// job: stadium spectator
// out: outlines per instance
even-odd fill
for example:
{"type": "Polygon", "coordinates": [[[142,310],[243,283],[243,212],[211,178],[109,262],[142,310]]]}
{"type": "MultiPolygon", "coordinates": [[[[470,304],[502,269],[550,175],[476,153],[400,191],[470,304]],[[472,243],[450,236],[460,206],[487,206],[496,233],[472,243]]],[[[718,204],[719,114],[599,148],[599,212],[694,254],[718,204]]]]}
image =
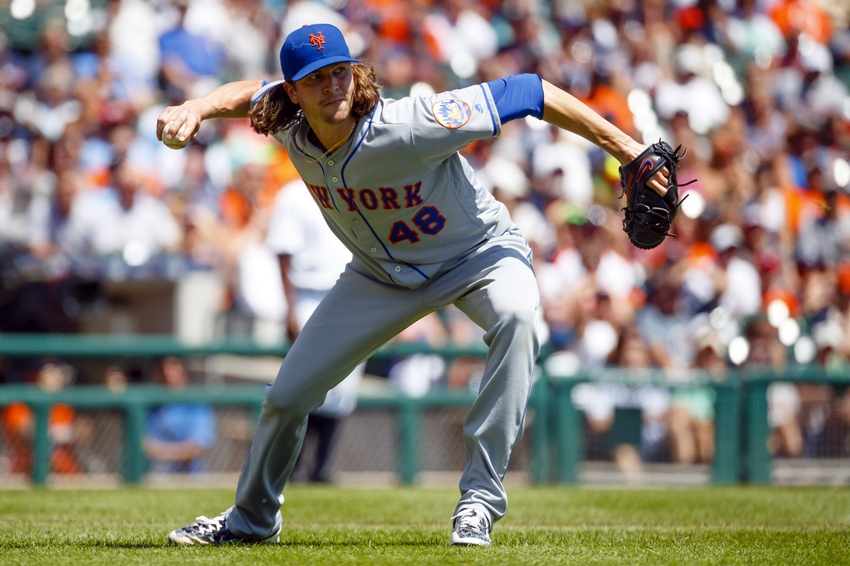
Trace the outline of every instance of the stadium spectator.
{"type": "Polygon", "coordinates": [[[129,383],[129,379],[124,369],[118,366],[109,366],[104,374],[103,385],[111,392],[117,394],[125,392],[129,383]]]}
{"type": "Polygon", "coordinates": [[[642,337],[647,343],[661,366],[668,369],[684,369],[691,365],[695,355],[694,335],[697,325],[705,323],[700,318],[696,318],[682,308],[679,290],[681,273],[674,269],[661,267],[656,270],[651,281],[646,304],[638,310],[635,316],[636,323],[642,337]]]}
{"type": "Polygon", "coordinates": [[[151,3],[138,0],[118,0],[107,4],[107,15],[109,19],[106,34],[110,44],[109,51],[118,58],[132,61],[137,75],[148,78],[155,78],[160,73],[161,63],[158,40],[161,15],[157,13],[157,7],[151,3]]]}
{"type": "MultiPolygon", "coordinates": [[[[803,449],[803,438],[800,423],[801,400],[797,387],[792,382],[771,382],[767,389],[768,411],[768,420],[770,428],[769,450],[776,457],[799,457],[803,449]]],[[[787,355],[784,347],[779,340],[777,330],[763,317],[758,317],[751,320],[745,327],[745,336],[748,342],[749,352],[743,367],[755,369],[780,371],[788,364],[787,355]]]]}
{"type": "Polygon", "coordinates": [[[821,128],[832,114],[841,114],[848,95],[848,88],[833,74],[834,64],[832,55],[828,48],[806,36],[800,36],[797,42],[797,57],[793,64],[782,68],[775,75],[774,88],[780,107],[789,112],[794,112],[795,120],[801,125],[814,128],[821,128]]]}
{"type": "Polygon", "coordinates": [[[512,218],[519,227],[535,252],[545,256],[552,249],[554,242],[554,232],[539,208],[527,200],[530,188],[530,180],[520,164],[506,156],[490,154],[481,166],[479,175],[482,183],[489,189],[494,196],[508,208],[512,218]]]}
{"type": "Polygon", "coordinates": [[[751,66],[749,72],[750,93],[744,104],[744,108],[748,112],[747,121],[747,148],[754,152],[762,162],[775,159],[778,154],[785,149],[790,124],[788,118],[777,107],[776,101],[770,87],[770,74],[757,66],[751,66]]]}
{"type": "Polygon", "coordinates": [[[738,251],[743,243],[743,232],[738,226],[726,224],[715,227],[709,239],[712,246],[717,254],[717,263],[709,275],[712,280],[717,304],[723,307],[729,315],[739,320],[759,313],[762,307],[761,284],[759,275],[752,263],[739,255],[738,251]]]}
{"type": "Polygon", "coordinates": [[[56,185],[51,200],[43,199],[32,203],[29,209],[30,222],[29,251],[37,259],[46,263],[46,272],[55,276],[70,274],[72,270],[73,252],[71,245],[72,239],[68,234],[72,212],[72,204],[76,196],[82,189],[82,176],[78,170],[66,170],[58,174],[56,185]]]}
{"type": "Polygon", "coordinates": [[[226,63],[224,47],[217,41],[208,35],[189,30],[186,22],[191,2],[187,0],[178,0],[173,3],[178,13],[178,18],[174,27],[159,36],[159,48],[161,60],[160,72],[164,80],[164,90],[170,100],[181,100],[201,92],[206,92],[220,84],[219,78],[226,63]]]}
{"type": "Polygon", "coordinates": [[[77,91],[83,106],[83,111],[88,121],[110,125],[126,123],[155,103],[158,93],[154,75],[146,73],[135,57],[115,50],[106,30],[95,35],[92,44],[92,51],[79,54],[74,61],[74,69],[77,76],[77,91]]]}
{"type": "Polygon", "coordinates": [[[695,43],[685,43],[677,48],[674,59],[675,76],[671,79],[661,79],[655,91],[655,103],[662,118],[669,119],[681,112],[687,115],[690,126],[698,135],[705,135],[723,125],[729,117],[730,110],[717,84],[705,76],[708,72],[703,48],[695,43]]]}
{"type": "MultiPolygon", "coordinates": [[[[151,411],[148,416],[143,447],[149,461],[149,471],[156,473],[194,473],[203,472],[208,469],[207,453],[216,443],[216,423],[215,412],[211,406],[199,403],[168,403],[151,411]]],[[[159,377],[165,386],[174,391],[180,391],[189,384],[188,372],[180,359],[175,357],[167,357],[159,364],[159,377]]]]}
{"type": "MultiPolygon", "coordinates": [[[[1,460],[4,473],[30,473],[33,464],[32,439],[35,432],[35,417],[31,408],[24,403],[15,402],[6,406],[2,411],[2,443],[5,449],[1,460]]],[[[48,431],[51,444],[50,470],[60,474],[78,474],[84,469],[76,453],[77,436],[75,428],[76,411],[69,404],[57,403],[50,407],[48,419],[48,431]]],[[[38,371],[36,382],[41,389],[48,392],[57,392],[70,384],[74,376],[74,371],[69,365],[52,362],[47,362],[38,371]]]]}
{"type": "MultiPolygon", "coordinates": [[[[716,396],[712,387],[704,386],[679,387],[672,389],[668,419],[668,436],[671,461],[681,464],[711,464],[715,447],[714,410],[716,396]]],[[[726,350],[717,331],[706,325],[696,333],[694,349],[695,356],[690,367],[705,372],[700,377],[722,382],[727,376],[726,350]]]]}
{"type": "MultiPolygon", "coordinates": [[[[669,394],[665,388],[646,386],[628,386],[621,383],[584,383],[576,386],[573,393],[573,401],[583,412],[585,420],[585,458],[599,460],[612,460],[622,472],[636,475],[641,469],[643,461],[658,461],[666,458],[666,417],[669,406],[669,394]],[[638,415],[638,420],[625,424],[617,422],[617,417],[624,419],[631,415],[638,415]]],[[[647,345],[636,328],[630,326],[614,337],[615,342],[609,353],[610,366],[632,370],[638,377],[647,375],[647,370],[657,366],[647,345]]]]}
{"type": "MultiPolygon", "coordinates": [[[[262,321],[269,321],[278,326],[285,312],[279,268],[275,256],[264,243],[271,213],[264,188],[268,172],[267,164],[250,161],[237,164],[232,181],[226,189],[220,193],[218,202],[220,218],[214,223],[214,241],[218,244],[219,260],[218,267],[230,291],[232,302],[226,316],[228,334],[253,335],[255,330],[261,331],[262,321]]],[[[266,339],[279,342],[283,335],[279,330],[269,330],[273,334],[266,339]]]]}
{"type": "Polygon", "coordinates": [[[830,410],[823,416],[824,420],[820,433],[813,438],[813,450],[815,456],[827,458],[847,458],[850,454],[848,447],[850,440],[850,395],[846,386],[838,385],[829,396],[829,403],[825,406],[830,410]]]}
{"type": "MultiPolygon", "coordinates": [[[[556,295],[550,298],[555,301],[565,300],[567,323],[575,329],[581,329],[588,314],[594,312],[594,300],[585,300],[592,295],[603,297],[612,308],[606,310],[609,325],[615,332],[631,321],[634,311],[633,294],[638,283],[638,272],[634,263],[617,251],[617,240],[622,235],[614,233],[606,223],[607,215],[599,204],[588,210],[564,201],[554,201],[547,211],[551,218],[562,227],[560,231],[562,242],[551,258],[552,268],[548,270],[544,284],[553,292],[561,294],[560,300],[556,295]]],[[[607,357],[608,351],[601,354],[601,361],[607,357]]]]}
{"type": "Polygon", "coordinates": [[[431,56],[440,63],[449,65],[457,76],[463,80],[476,75],[481,60],[489,58],[496,54],[499,46],[499,38],[489,19],[486,6],[469,0],[447,0],[433,6],[431,11],[423,20],[422,31],[431,56]]]}
{"type": "Polygon", "coordinates": [[[572,203],[586,210],[593,202],[593,183],[591,171],[591,163],[586,142],[577,140],[577,136],[566,133],[551,132],[555,138],[536,145],[531,156],[531,163],[534,174],[543,177],[552,176],[557,170],[560,183],[551,185],[551,196],[556,199],[572,203]]]}
{"type": "Polygon", "coordinates": [[[824,267],[835,268],[840,263],[850,259],[850,204],[846,196],[841,193],[833,178],[827,178],[820,166],[810,168],[808,175],[810,190],[815,191],[825,199],[816,218],[809,220],[802,225],[796,243],[796,254],[799,263],[811,268],[824,267]]]}
{"type": "MultiPolygon", "coordinates": [[[[641,420],[638,450],[640,459],[644,462],[667,460],[667,419],[670,403],[670,393],[664,386],[648,385],[629,388],[629,393],[626,400],[622,400],[619,406],[626,408],[639,409],[641,420]]],[[[652,368],[659,368],[658,362],[647,343],[642,339],[638,330],[633,327],[627,327],[621,332],[617,346],[611,357],[612,365],[640,373],[652,368]]],[[[615,460],[619,463],[629,462],[633,456],[620,454],[615,447],[615,460]]],[[[625,463],[626,469],[634,463],[625,463]]]]}
{"type": "Polygon", "coordinates": [[[730,46],[734,51],[750,60],[758,60],[763,66],[785,54],[786,45],[781,31],[774,21],[766,14],[758,10],[758,0],[741,0],[738,14],[732,14],[728,20],[726,31],[730,46]]]}
{"type": "Polygon", "coordinates": [[[144,189],[140,172],[127,160],[120,160],[111,167],[112,186],[104,191],[82,191],[74,197],[66,240],[72,256],[81,260],[104,260],[111,256],[117,256],[129,266],[142,266],[157,254],[176,250],[180,244],[181,238],[180,228],[168,207],[163,201],[151,195],[144,189]]]}

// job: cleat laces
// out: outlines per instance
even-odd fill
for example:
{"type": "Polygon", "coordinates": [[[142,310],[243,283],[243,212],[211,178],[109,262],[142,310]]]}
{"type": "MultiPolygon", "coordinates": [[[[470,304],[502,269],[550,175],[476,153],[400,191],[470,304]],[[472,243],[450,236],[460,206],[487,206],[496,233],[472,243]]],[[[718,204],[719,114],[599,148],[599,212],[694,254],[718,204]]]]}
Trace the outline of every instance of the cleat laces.
{"type": "Polygon", "coordinates": [[[455,524],[455,528],[458,532],[463,531],[476,531],[486,533],[489,531],[489,524],[486,518],[475,509],[468,508],[462,510],[451,519],[456,520],[455,524]]]}
{"type": "Polygon", "coordinates": [[[224,528],[226,518],[224,513],[213,518],[208,518],[204,516],[197,517],[194,524],[189,527],[196,530],[203,535],[216,533],[217,532],[224,528]]]}

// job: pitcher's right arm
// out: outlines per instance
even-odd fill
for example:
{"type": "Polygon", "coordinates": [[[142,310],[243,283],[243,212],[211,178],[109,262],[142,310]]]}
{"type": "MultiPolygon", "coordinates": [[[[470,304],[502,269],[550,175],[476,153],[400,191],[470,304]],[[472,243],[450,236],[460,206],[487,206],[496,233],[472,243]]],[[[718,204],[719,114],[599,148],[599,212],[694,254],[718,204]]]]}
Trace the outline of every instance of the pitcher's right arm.
{"type": "Polygon", "coordinates": [[[173,148],[184,147],[196,137],[202,120],[217,118],[245,118],[249,116],[251,96],[263,86],[263,81],[239,81],[228,83],[199,98],[188,100],[178,106],[170,106],[163,111],[157,121],[157,138],[173,148]]]}

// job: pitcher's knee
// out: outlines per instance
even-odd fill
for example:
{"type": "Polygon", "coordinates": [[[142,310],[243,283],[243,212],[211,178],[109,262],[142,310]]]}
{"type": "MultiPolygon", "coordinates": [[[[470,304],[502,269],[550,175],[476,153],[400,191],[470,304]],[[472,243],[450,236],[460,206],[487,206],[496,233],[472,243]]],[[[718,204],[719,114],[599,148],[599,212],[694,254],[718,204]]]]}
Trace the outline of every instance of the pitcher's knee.
{"type": "Polygon", "coordinates": [[[273,385],[266,391],[266,403],[270,409],[287,413],[306,416],[321,405],[324,398],[324,394],[320,397],[310,394],[306,391],[281,387],[277,388],[273,385]]]}
{"type": "Polygon", "coordinates": [[[539,342],[537,318],[537,313],[535,308],[510,308],[512,309],[500,312],[499,322],[485,335],[485,341],[488,345],[499,336],[499,340],[519,341],[533,347],[536,349],[539,342]]]}
{"type": "Polygon", "coordinates": [[[503,327],[512,329],[516,331],[532,331],[536,328],[537,314],[537,309],[536,305],[527,305],[521,300],[510,308],[503,310],[500,314],[500,323],[503,327]]]}

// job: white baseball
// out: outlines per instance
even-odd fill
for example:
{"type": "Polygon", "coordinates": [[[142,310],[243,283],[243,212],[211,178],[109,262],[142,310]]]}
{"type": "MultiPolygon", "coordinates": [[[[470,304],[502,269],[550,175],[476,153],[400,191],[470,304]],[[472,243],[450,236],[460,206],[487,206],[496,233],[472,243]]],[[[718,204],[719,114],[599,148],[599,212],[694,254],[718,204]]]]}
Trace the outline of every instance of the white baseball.
{"type": "Polygon", "coordinates": [[[173,122],[170,122],[164,127],[163,132],[162,141],[168,148],[177,150],[185,147],[189,144],[190,140],[189,139],[182,141],[177,137],[180,132],[184,128],[185,124],[176,132],[173,133],[173,137],[169,139],[165,134],[169,129],[173,122]]]}

